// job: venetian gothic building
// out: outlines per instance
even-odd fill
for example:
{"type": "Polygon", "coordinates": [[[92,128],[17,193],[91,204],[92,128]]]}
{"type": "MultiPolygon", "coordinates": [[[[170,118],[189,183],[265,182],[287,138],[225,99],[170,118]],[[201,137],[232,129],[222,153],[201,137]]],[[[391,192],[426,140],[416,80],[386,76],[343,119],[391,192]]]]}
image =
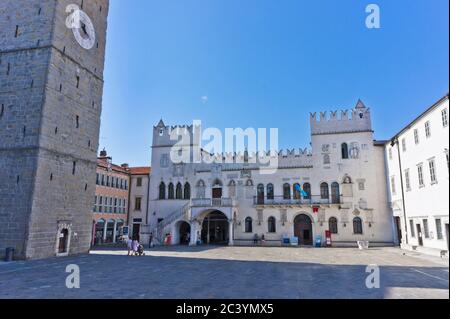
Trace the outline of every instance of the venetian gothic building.
{"type": "Polygon", "coordinates": [[[314,114],[310,115],[311,137],[311,149],[272,152],[268,155],[277,158],[277,171],[273,174],[265,174],[263,165],[257,160],[258,154],[240,153],[213,155],[201,151],[202,162],[187,161],[174,164],[170,153],[191,151],[198,146],[193,138],[187,146],[170,139],[171,135],[194,137],[195,126],[166,126],[162,120],[153,129],[152,162],[152,174],[149,191],[149,205],[147,223],[141,229],[142,240],[146,241],[150,233],[161,243],[167,233],[172,235],[172,244],[214,244],[245,245],[252,244],[256,234],[260,238],[264,237],[266,245],[281,245],[284,238],[298,237],[300,245],[313,245],[318,235],[324,240],[327,231],[331,232],[332,244],[336,246],[355,245],[358,240],[370,241],[371,245],[394,244],[392,216],[388,204],[385,178],[384,141],[374,141],[370,110],[360,100],[352,110],[337,112],[314,114]],[[211,156],[216,160],[210,165],[211,156]]]}

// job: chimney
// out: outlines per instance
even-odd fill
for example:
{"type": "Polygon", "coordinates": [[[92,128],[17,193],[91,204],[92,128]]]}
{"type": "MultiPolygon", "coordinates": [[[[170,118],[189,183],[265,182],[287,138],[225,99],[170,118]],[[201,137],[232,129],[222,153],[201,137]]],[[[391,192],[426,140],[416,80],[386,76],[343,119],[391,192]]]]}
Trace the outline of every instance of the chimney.
{"type": "Polygon", "coordinates": [[[125,163],[120,165],[122,166],[121,167],[125,169],[128,169],[129,168],[129,164],[125,163]]]}
{"type": "Polygon", "coordinates": [[[100,157],[107,157],[107,153],[104,147],[103,149],[100,153],[100,157]]]}

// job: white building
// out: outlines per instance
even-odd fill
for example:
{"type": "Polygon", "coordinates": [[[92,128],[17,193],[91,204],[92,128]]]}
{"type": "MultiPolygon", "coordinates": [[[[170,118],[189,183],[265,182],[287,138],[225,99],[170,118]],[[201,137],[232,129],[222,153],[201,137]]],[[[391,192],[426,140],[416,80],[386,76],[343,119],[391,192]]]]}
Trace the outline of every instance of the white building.
{"type": "Polygon", "coordinates": [[[368,240],[373,245],[392,245],[394,241],[392,218],[388,204],[385,177],[384,148],[385,142],[374,142],[370,110],[360,101],[351,111],[321,113],[318,120],[315,113],[311,115],[311,150],[291,150],[272,153],[272,158],[278,161],[276,174],[263,174],[264,166],[256,160],[257,154],[240,153],[215,155],[216,163],[208,164],[202,161],[211,159],[211,155],[201,152],[202,163],[185,162],[177,164],[171,161],[171,154],[189,152],[191,159],[193,149],[198,146],[196,141],[181,146],[169,138],[171,134],[193,137],[196,133],[194,126],[166,126],[162,121],[153,129],[152,170],[149,193],[148,223],[141,228],[142,241],[146,241],[151,232],[161,244],[166,233],[172,234],[172,244],[184,243],[194,245],[200,243],[239,245],[252,244],[255,234],[260,238],[264,236],[266,245],[281,245],[284,237],[298,237],[300,245],[313,245],[318,235],[324,240],[326,231],[331,230],[333,245],[355,245],[358,240],[368,240]],[[300,185],[304,192],[299,191],[296,184],[300,185]]]}
{"type": "Polygon", "coordinates": [[[389,200],[393,215],[396,228],[396,237],[403,248],[420,250],[426,252],[440,254],[449,249],[449,129],[449,103],[448,94],[434,104],[392,138],[390,142],[386,143],[386,160],[389,195],[389,200]]]}

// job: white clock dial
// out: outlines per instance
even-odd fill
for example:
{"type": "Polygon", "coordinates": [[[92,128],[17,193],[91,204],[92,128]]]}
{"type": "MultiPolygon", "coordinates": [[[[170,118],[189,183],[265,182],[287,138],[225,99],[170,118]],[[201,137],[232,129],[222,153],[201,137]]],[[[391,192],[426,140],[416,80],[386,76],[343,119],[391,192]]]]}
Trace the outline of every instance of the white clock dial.
{"type": "Polygon", "coordinates": [[[83,11],[79,9],[78,15],[79,13],[79,28],[72,28],[73,33],[77,41],[83,49],[90,50],[94,46],[96,38],[94,25],[88,15],[83,11]]]}

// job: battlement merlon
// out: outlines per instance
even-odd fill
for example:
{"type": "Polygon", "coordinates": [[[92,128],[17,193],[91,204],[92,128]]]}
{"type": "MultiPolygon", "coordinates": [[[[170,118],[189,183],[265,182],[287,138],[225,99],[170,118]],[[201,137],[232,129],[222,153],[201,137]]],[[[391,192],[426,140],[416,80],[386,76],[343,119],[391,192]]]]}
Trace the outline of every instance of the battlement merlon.
{"type": "Polygon", "coordinates": [[[317,113],[310,113],[310,119],[311,135],[332,134],[341,133],[364,132],[372,132],[372,127],[370,109],[366,107],[362,101],[359,99],[354,109],[338,111],[324,112],[319,112],[319,119],[317,119],[317,113]],[[349,117],[350,113],[352,117],[349,117]]]}
{"type": "Polygon", "coordinates": [[[172,146],[176,144],[180,145],[185,144],[198,146],[198,134],[202,133],[200,130],[200,126],[190,125],[181,125],[171,126],[165,125],[162,118],[157,125],[153,127],[153,147],[172,146]]]}

